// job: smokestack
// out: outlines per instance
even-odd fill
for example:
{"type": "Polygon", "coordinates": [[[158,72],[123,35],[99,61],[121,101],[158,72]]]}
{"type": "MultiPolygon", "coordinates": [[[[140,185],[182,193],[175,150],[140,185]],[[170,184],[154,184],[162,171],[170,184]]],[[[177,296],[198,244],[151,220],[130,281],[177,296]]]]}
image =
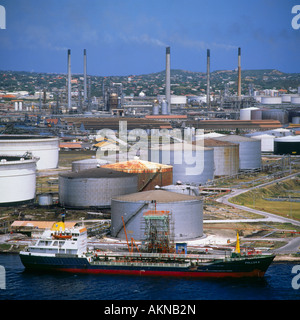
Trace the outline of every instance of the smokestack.
{"type": "Polygon", "coordinates": [[[241,97],[241,48],[238,48],[238,97],[241,97]]]}
{"type": "Polygon", "coordinates": [[[170,84],[170,47],[167,47],[166,50],[166,85],[165,94],[168,105],[168,113],[171,114],[171,101],[170,84]]]}
{"type": "Polygon", "coordinates": [[[86,49],[84,49],[84,103],[86,102],[87,98],[87,62],[86,49]]]}
{"type": "Polygon", "coordinates": [[[207,49],[207,105],[209,109],[210,107],[210,49],[207,49]]]}
{"type": "Polygon", "coordinates": [[[68,53],[68,108],[70,111],[71,107],[71,51],[69,48],[68,53]]]}

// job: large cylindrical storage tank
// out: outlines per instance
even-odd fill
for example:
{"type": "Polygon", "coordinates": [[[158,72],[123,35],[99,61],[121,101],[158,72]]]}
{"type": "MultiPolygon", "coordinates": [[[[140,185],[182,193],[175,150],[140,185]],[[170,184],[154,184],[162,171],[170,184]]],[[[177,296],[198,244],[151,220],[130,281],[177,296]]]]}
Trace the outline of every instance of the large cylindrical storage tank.
{"type": "Polygon", "coordinates": [[[251,138],[242,136],[234,135],[229,135],[218,138],[214,138],[221,141],[226,141],[239,144],[239,170],[246,170],[261,169],[261,141],[251,138]]]}
{"type": "Polygon", "coordinates": [[[54,137],[35,135],[0,135],[0,154],[9,155],[22,155],[26,153],[26,152],[30,152],[35,158],[40,158],[37,162],[37,169],[40,170],[57,168],[58,164],[59,156],[59,137],[54,137]]]}
{"type": "Polygon", "coordinates": [[[138,175],[138,191],[142,191],[153,190],[157,186],[165,186],[171,184],[173,181],[173,170],[172,166],[168,165],[141,160],[137,158],[133,160],[104,165],[101,167],[119,171],[130,173],[134,173],[138,175]]]}
{"type": "Polygon", "coordinates": [[[76,172],[89,169],[96,168],[102,165],[108,164],[108,161],[94,158],[89,158],[91,159],[87,159],[75,161],[72,162],[72,172],[76,172]]]}
{"type": "Polygon", "coordinates": [[[274,141],[274,154],[282,154],[299,155],[300,153],[300,137],[298,136],[287,136],[285,137],[275,138],[274,141]]]}
{"type": "Polygon", "coordinates": [[[49,206],[53,205],[53,195],[50,193],[46,194],[40,194],[38,198],[38,202],[40,206],[49,206]]]}
{"type": "Polygon", "coordinates": [[[168,113],[168,105],[167,101],[163,100],[161,104],[161,111],[162,115],[167,115],[168,113]]]}
{"type": "Polygon", "coordinates": [[[259,110],[259,108],[253,107],[249,107],[251,108],[246,108],[240,109],[240,120],[251,120],[251,114],[252,110],[259,110]]]}
{"type": "Polygon", "coordinates": [[[261,97],[261,103],[267,105],[277,104],[281,104],[282,103],[282,99],[281,96],[276,97],[275,95],[275,97],[271,96],[264,96],[266,97],[261,97]]]}
{"type": "Polygon", "coordinates": [[[137,176],[134,174],[125,173],[103,168],[98,168],[94,169],[89,169],[77,172],[73,172],[63,173],[59,175],[59,201],[62,206],[76,208],[101,207],[110,207],[112,197],[130,193],[137,192],[137,176]]]}
{"type": "Polygon", "coordinates": [[[275,137],[273,135],[269,134],[254,134],[252,135],[250,134],[246,136],[262,141],[261,142],[261,151],[264,152],[273,152],[274,150],[274,141],[275,137]]]}
{"type": "Polygon", "coordinates": [[[36,186],[36,159],[28,157],[12,156],[0,155],[0,205],[6,205],[31,201],[35,198],[36,186]]]}
{"type": "Polygon", "coordinates": [[[291,95],[285,94],[284,94],[280,97],[282,98],[282,102],[285,103],[290,103],[291,101],[291,95]]]}
{"type": "Polygon", "coordinates": [[[300,124],[300,117],[299,116],[297,117],[293,117],[292,120],[292,124],[300,124]]]}
{"type": "Polygon", "coordinates": [[[166,210],[171,212],[174,225],[174,240],[177,241],[197,238],[203,236],[203,201],[197,197],[160,190],[155,190],[153,191],[149,191],[136,193],[124,196],[116,197],[112,199],[111,208],[111,233],[113,237],[125,239],[125,235],[122,220],[122,215],[124,220],[127,233],[136,240],[142,240],[144,237],[143,228],[143,212],[152,208],[153,204],[152,201],[156,201],[156,210],[166,210]]]}
{"type": "Polygon", "coordinates": [[[197,185],[201,184],[202,185],[214,178],[214,152],[213,148],[209,148],[203,147],[203,140],[193,142],[193,144],[185,143],[166,144],[149,150],[148,156],[152,158],[154,156],[156,162],[173,166],[173,184],[175,184],[179,181],[183,183],[193,183],[197,185]]]}
{"type": "Polygon", "coordinates": [[[153,104],[152,113],[154,115],[159,115],[159,106],[160,105],[156,104],[154,106],[153,104]]]}
{"type": "Polygon", "coordinates": [[[204,143],[205,147],[210,147],[214,149],[214,176],[218,176],[231,175],[237,174],[239,170],[239,144],[226,141],[222,141],[214,139],[204,139],[204,143]]]}
{"type": "Polygon", "coordinates": [[[285,124],[288,123],[288,114],[287,112],[283,110],[271,109],[263,109],[262,112],[262,120],[266,120],[271,119],[280,121],[281,124],[285,124]]]}
{"type": "Polygon", "coordinates": [[[187,101],[187,97],[185,96],[183,96],[171,95],[171,104],[174,105],[186,105],[187,101]]]}
{"type": "Polygon", "coordinates": [[[291,103],[294,104],[300,104],[300,96],[293,96],[295,97],[291,97],[291,103]]]}
{"type": "Polygon", "coordinates": [[[262,110],[260,109],[255,109],[251,110],[251,120],[262,120],[262,110]]]}
{"type": "Polygon", "coordinates": [[[288,113],[288,122],[292,122],[293,117],[300,117],[300,111],[297,109],[292,109],[294,110],[289,110],[288,113]]]}

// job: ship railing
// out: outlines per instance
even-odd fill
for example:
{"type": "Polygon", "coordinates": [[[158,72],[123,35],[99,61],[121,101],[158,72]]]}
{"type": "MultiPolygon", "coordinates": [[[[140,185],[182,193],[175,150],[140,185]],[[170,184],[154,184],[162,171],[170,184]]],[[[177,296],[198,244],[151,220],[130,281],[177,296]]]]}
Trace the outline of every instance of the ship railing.
{"type": "Polygon", "coordinates": [[[223,258],[224,258],[224,254],[180,254],[170,253],[172,254],[164,253],[133,253],[123,252],[125,253],[117,252],[96,252],[96,256],[110,258],[110,257],[117,258],[115,257],[122,258],[146,258],[144,259],[155,258],[168,261],[177,260],[193,260],[195,261],[200,260],[198,261],[205,260],[219,260],[223,258]]]}
{"type": "Polygon", "coordinates": [[[189,267],[190,265],[190,263],[168,263],[160,262],[162,263],[144,262],[133,262],[127,261],[129,262],[113,261],[93,261],[93,263],[91,264],[98,265],[103,265],[108,266],[106,265],[115,266],[129,266],[156,267],[189,267]]]}

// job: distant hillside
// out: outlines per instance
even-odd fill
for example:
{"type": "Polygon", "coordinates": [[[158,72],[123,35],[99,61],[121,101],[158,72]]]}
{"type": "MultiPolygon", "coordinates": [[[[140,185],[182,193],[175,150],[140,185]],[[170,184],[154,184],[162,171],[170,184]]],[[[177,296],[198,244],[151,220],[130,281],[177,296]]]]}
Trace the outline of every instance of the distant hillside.
{"type": "MultiPolygon", "coordinates": [[[[32,94],[36,91],[44,89],[51,92],[64,89],[66,88],[67,74],[40,73],[16,71],[0,71],[0,91],[28,91],[32,94]]],[[[127,95],[132,94],[137,95],[142,91],[148,96],[154,96],[160,94],[164,94],[165,80],[165,70],[155,73],[140,75],[116,76],[109,77],[97,76],[90,76],[91,80],[91,92],[92,96],[102,96],[102,92],[103,84],[108,85],[112,82],[122,83],[124,93],[127,95]]],[[[300,73],[284,73],[275,69],[264,69],[260,70],[242,70],[242,93],[248,94],[250,83],[255,90],[272,89],[284,89],[290,92],[294,92],[300,85],[300,73]]],[[[171,86],[172,94],[179,95],[193,94],[198,95],[206,92],[206,73],[189,71],[176,69],[171,69],[171,86]]],[[[230,92],[236,92],[237,74],[237,70],[216,70],[211,73],[211,84],[212,92],[222,90],[227,86],[230,92]]],[[[78,82],[73,85],[74,90],[83,84],[79,74],[73,74],[72,79],[78,82]]]]}

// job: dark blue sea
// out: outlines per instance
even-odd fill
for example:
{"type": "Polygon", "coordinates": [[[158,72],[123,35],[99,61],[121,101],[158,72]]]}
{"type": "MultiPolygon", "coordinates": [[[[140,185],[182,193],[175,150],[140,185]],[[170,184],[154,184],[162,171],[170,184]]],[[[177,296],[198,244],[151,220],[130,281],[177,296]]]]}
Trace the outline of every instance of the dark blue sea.
{"type": "MultiPolygon", "coordinates": [[[[56,273],[34,273],[25,271],[17,254],[0,254],[0,266],[5,267],[5,289],[0,289],[0,300],[103,300],[107,301],[128,300],[171,300],[176,301],[193,300],[300,300],[300,289],[293,288],[292,281],[296,274],[292,274],[292,268],[298,264],[292,263],[273,263],[269,268],[263,279],[193,279],[149,277],[95,275],[83,275],[56,273]]],[[[298,277],[294,279],[294,288],[296,282],[300,287],[299,266],[298,277]]]]}

